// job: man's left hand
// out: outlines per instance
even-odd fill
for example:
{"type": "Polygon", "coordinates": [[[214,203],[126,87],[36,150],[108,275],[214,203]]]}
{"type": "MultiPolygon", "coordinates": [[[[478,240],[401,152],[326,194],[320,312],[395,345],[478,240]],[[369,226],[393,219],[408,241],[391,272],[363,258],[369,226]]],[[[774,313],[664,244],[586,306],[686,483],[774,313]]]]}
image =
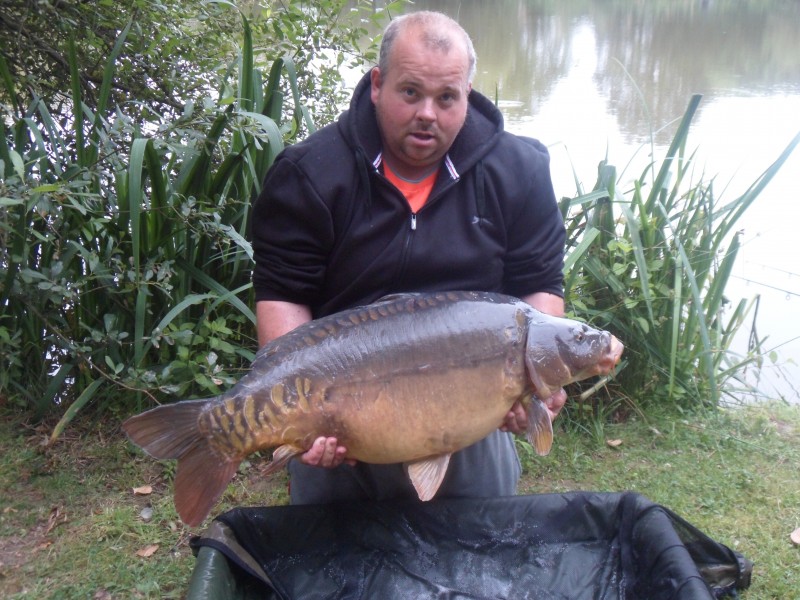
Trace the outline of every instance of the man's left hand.
{"type": "MultiPolygon", "coordinates": [[[[527,429],[528,425],[528,421],[527,414],[521,402],[516,401],[507,414],[500,428],[503,431],[507,431],[516,434],[524,433],[527,429]]],[[[534,398],[530,401],[542,401],[549,414],[552,422],[556,418],[566,401],[567,397],[565,390],[561,388],[547,399],[541,400],[534,398]]]]}

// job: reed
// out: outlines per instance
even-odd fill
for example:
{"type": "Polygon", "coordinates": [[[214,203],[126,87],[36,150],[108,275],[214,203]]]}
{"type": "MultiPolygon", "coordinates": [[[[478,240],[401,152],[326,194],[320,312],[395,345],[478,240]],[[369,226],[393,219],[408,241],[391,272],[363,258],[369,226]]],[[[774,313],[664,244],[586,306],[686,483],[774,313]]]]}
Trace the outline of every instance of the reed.
{"type": "Polygon", "coordinates": [[[760,359],[758,346],[746,356],[738,356],[731,351],[732,338],[746,322],[755,301],[741,300],[732,307],[724,293],[740,244],[735,225],[800,142],[800,133],[760,177],[742,195],[728,202],[715,195],[714,181],[703,176],[695,180],[693,156],[686,149],[691,122],[702,98],[693,96],[663,161],[648,165],[642,174],[624,191],[619,188],[616,169],[605,160],[600,163],[598,180],[592,191],[561,202],[567,224],[569,250],[565,270],[566,292],[571,313],[615,332],[626,343],[627,351],[616,380],[624,395],[641,406],[649,401],[667,401],[682,409],[699,404],[712,407],[732,398],[733,383],[745,366],[760,359]]]}

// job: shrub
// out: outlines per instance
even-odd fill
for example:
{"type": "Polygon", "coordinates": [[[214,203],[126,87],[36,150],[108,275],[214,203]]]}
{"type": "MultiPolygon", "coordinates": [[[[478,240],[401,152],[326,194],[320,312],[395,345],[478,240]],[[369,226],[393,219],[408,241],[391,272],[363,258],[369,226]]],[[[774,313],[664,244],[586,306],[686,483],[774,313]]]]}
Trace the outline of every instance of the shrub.
{"type": "MultiPolygon", "coordinates": [[[[0,121],[0,395],[40,416],[54,408],[65,413],[53,436],[89,402],[104,408],[147,396],[153,401],[213,394],[228,386],[253,359],[255,347],[250,277],[252,257],[246,237],[251,201],[259,192],[267,170],[283,145],[314,129],[295,62],[290,56],[275,57],[263,72],[257,65],[250,20],[242,18],[243,43],[240,53],[220,74],[219,89],[197,93],[179,113],[142,120],[142,106],[128,114],[112,98],[112,86],[126,50],[131,24],[120,32],[107,62],[97,96],[85,103],[76,42],[69,45],[71,119],[53,118],[49,101],[34,94],[21,114],[9,107],[0,121]]],[[[363,30],[330,20],[335,1],[302,14],[305,35],[313,38],[335,29],[342,40],[363,30]]],[[[0,86],[7,97],[17,97],[19,87],[0,53],[0,86]]],[[[283,16],[269,23],[297,23],[296,3],[289,3],[283,16]]],[[[329,79],[311,93],[329,92],[333,82],[329,79]]]]}

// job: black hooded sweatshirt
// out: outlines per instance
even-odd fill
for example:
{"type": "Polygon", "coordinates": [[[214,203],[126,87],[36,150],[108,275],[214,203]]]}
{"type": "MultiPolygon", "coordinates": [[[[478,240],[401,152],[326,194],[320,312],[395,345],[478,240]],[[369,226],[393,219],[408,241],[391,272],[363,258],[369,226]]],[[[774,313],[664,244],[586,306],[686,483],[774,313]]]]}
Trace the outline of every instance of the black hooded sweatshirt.
{"type": "Polygon", "coordinates": [[[284,149],[271,168],[253,210],[252,231],[255,265],[253,279],[256,301],[277,300],[309,305],[315,318],[374,301],[388,293],[463,290],[498,292],[520,297],[539,291],[563,296],[564,225],[555,198],[549,170],[549,153],[539,141],[504,132],[501,114],[487,98],[472,90],[465,123],[449,151],[427,203],[414,214],[402,194],[383,176],[380,166],[381,141],[367,74],[356,87],[349,109],[335,123],[321,129],[302,142],[284,149]]]}

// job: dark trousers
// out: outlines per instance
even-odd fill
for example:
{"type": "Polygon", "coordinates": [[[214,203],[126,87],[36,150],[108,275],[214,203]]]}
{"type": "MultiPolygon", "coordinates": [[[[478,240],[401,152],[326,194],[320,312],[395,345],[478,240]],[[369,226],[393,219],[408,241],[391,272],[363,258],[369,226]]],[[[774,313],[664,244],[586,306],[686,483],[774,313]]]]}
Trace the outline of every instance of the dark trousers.
{"type": "MultiPolygon", "coordinates": [[[[416,493],[401,464],[378,465],[359,463],[355,466],[343,465],[335,469],[326,469],[304,465],[297,460],[292,460],[289,465],[291,480],[290,494],[292,504],[323,504],[348,500],[384,500],[398,498],[415,498],[416,493]]],[[[450,460],[447,473],[436,495],[437,498],[515,496],[521,470],[512,435],[497,430],[484,439],[454,454],[450,460]]]]}

